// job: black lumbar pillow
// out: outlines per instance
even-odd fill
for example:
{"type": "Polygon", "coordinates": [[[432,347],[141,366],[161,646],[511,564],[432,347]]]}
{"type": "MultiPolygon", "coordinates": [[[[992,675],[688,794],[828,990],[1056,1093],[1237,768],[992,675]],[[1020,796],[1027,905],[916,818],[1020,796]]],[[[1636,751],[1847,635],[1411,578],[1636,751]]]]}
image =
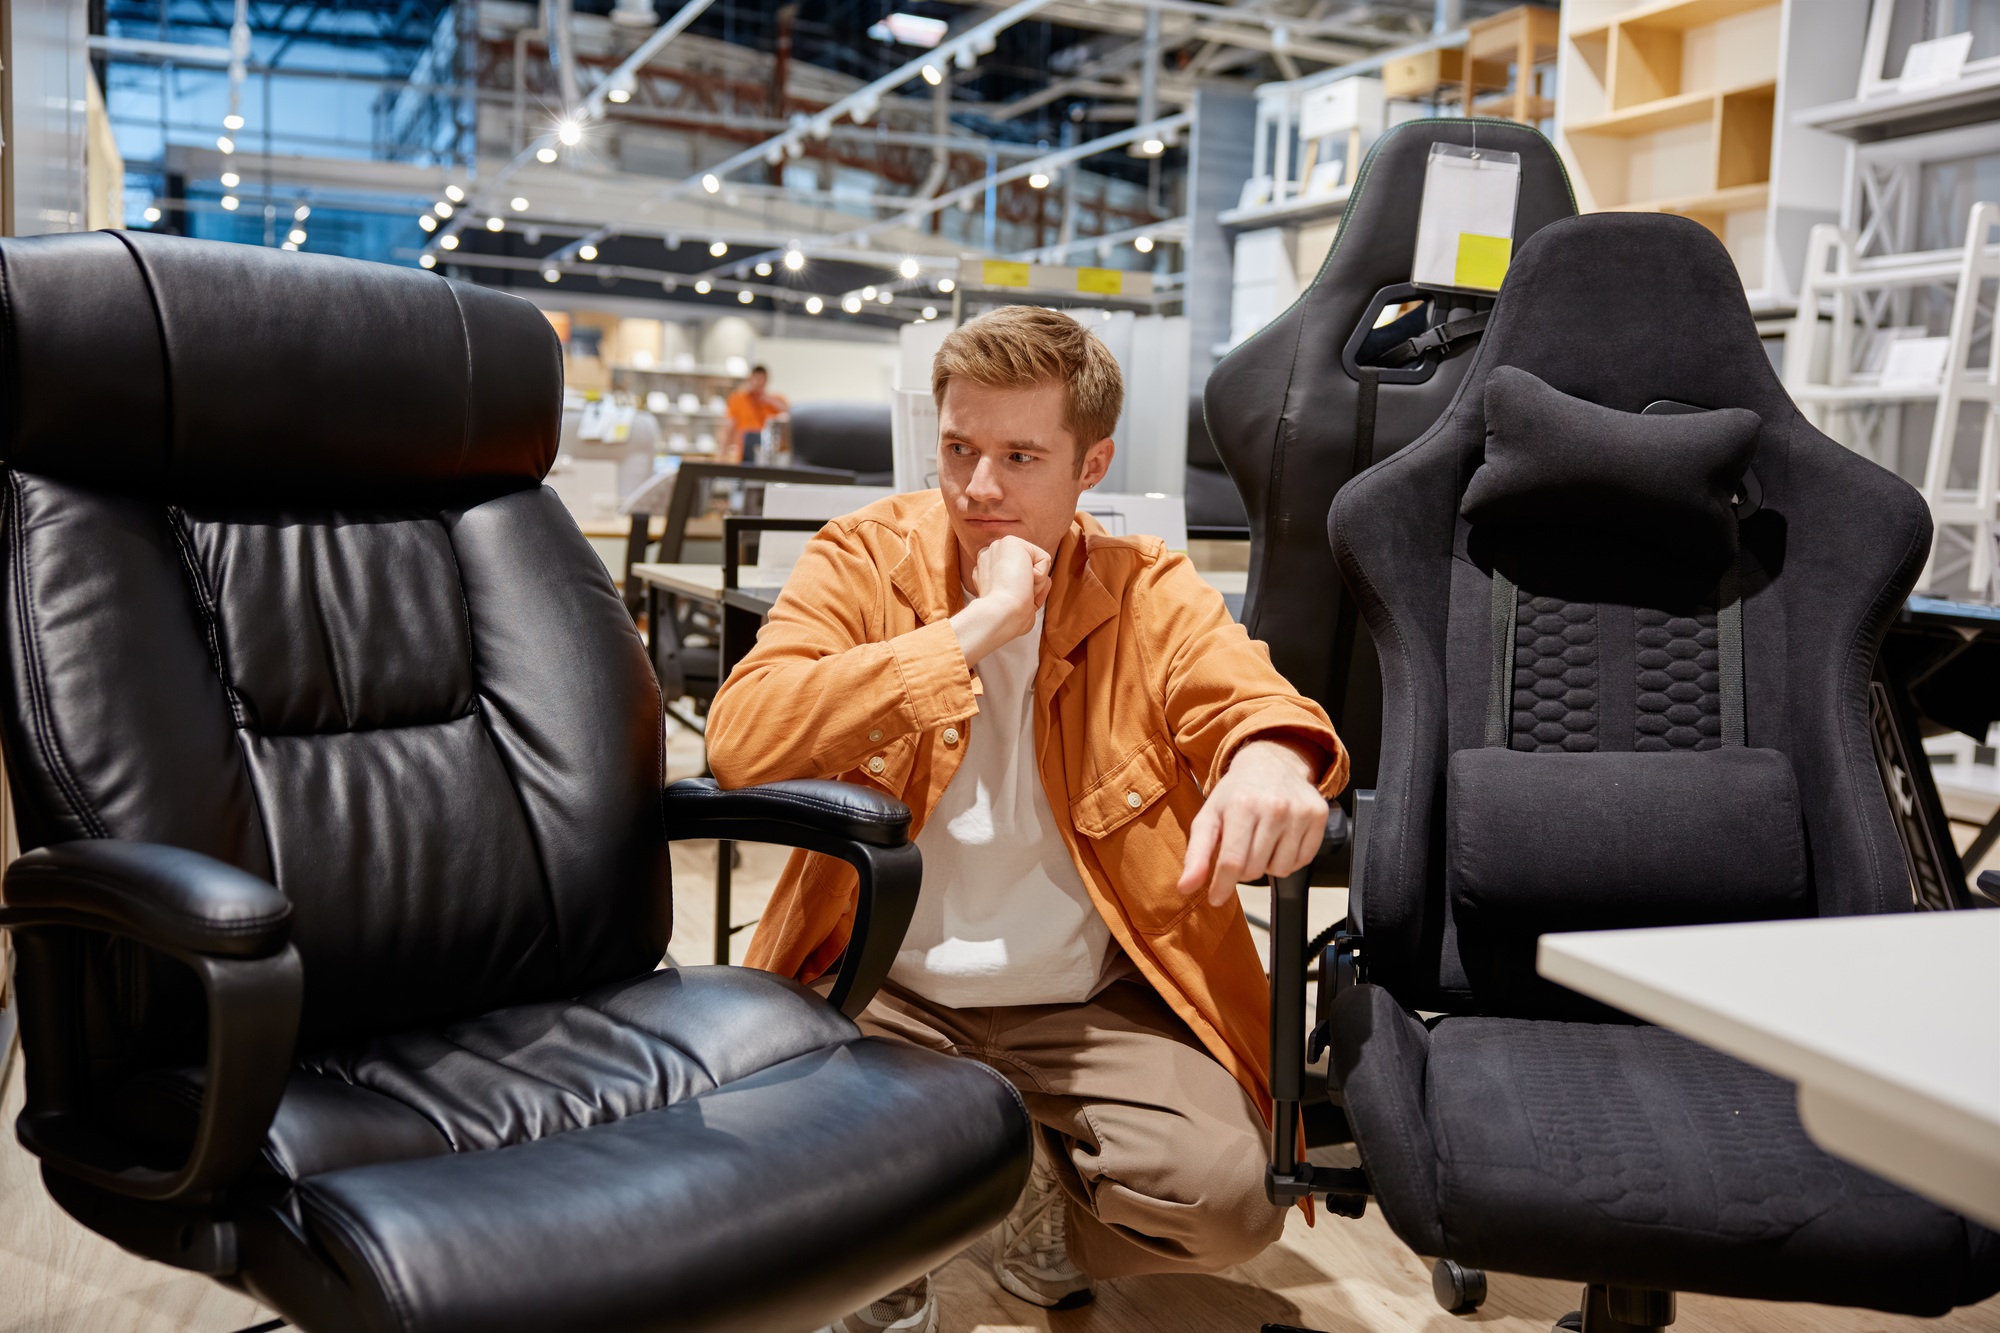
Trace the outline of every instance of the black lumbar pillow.
{"type": "Polygon", "coordinates": [[[1486,444],[1484,458],[1463,495],[1461,513],[1478,528],[1561,527],[1586,530],[1606,540],[1643,545],[1718,573],[1735,559],[1738,538],[1732,500],[1756,451],[1760,417],[1747,409],[1729,408],[1677,416],[1625,413],[1564,394],[1518,367],[1499,367],[1489,376],[1485,391],[1486,444]]]}

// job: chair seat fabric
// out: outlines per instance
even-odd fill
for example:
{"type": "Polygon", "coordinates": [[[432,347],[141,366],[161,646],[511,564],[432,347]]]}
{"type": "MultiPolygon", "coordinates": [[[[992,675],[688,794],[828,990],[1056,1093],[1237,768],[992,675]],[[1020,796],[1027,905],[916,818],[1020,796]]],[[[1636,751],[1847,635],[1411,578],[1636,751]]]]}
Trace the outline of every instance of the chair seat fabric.
{"type": "Polygon", "coordinates": [[[1349,1116],[1390,1223],[1415,1250],[1495,1270],[1560,1279],[1692,1290],[1742,1297],[1855,1305],[1935,1316],[2000,1290],[2000,1237],[1818,1149],[1798,1121],[1793,1085],[1666,1030],[1650,1026],[1478,1017],[1445,1017],[1428,1030],[1381,988],[1365,985],[1341,997],[1334,1015],[1349,1116]]]}

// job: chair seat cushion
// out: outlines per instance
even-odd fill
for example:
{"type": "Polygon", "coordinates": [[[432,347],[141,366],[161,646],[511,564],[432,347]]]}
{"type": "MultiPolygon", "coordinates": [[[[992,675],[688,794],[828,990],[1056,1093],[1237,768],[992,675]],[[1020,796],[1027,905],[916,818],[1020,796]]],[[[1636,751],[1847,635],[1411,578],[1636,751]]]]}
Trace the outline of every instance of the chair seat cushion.
{"type": "MultiPolygon", "coordinates": [[[[308,1271],[303,1254],[331,1255],[358,1309],[357,1326],[408,1333],[527,1333],[531,1330],[795,1330],[815,1327],[942,1263],[1002,1218],[1025,1182],[1030,1151],[1026,1113],[1012,1087],[983,1065],[866,1037],[809,1051],[657,1109],[487,1152],[463,1152],[330,1172],[302,1181],[292,1199],[246,1222],[246,1245],[264,1256],[288,1250],[302,1261],[262,1263],[252,1277],[308,1271]]],[[[288,1292],[259,1292],[285,1310],[288,1292]]]]}
{"type": "Polygon", "coordinates": [[[1656,1026],[1449,1016],[1427,1030],[1380,988],[1364,985],[1342,996],[1335,1009],[1335,1052],[1351,1122],[1387,1219],[1414,1249],[1495,1270],[1553,1278],[1671,1288],[1739,1297],[1846,1304],[1934,1316],[2000,1291],[2000,1237],[1826,1153],[1811,1142],[1798,1119],[1793,1085],[1656,1026]]]}

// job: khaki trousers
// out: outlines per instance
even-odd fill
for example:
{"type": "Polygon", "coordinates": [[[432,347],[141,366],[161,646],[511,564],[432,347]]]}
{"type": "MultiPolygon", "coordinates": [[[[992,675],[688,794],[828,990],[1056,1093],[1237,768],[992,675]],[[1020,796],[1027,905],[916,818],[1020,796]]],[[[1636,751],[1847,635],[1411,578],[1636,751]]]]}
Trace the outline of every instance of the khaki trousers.
{"type": "Polygon", "coordinates": [[[863,1032],[986,1063],[1016,1085],[1041,1133],[1041,1145],[1068,1197],[1068,1242],[1071,1261],[1094,1278],[1215,1271],[1254,1257],[1281,1235],[1285,1214],[1263,1196],[1268,1133],[1251,1099],[1146,981],[1136,976],[1119,979],[1084,1004],[950,1009],[887,983],[857,1021],[863,1032]]]}

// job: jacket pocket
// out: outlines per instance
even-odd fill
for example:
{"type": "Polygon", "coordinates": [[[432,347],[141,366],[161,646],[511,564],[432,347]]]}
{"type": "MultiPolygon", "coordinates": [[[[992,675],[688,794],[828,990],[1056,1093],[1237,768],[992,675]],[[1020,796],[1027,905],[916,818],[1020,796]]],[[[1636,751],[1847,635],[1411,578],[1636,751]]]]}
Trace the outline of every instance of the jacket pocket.
{"type": "Polygon", "coordinates": [[[1093,839],[1104,839],[1149,809],[1171,790],[1180,778],[1179,763],[1170,742],[1157,734],[1126,756],[1088,790],[1071,801],[1071,821],[1078,832],[1093,839]]]}

